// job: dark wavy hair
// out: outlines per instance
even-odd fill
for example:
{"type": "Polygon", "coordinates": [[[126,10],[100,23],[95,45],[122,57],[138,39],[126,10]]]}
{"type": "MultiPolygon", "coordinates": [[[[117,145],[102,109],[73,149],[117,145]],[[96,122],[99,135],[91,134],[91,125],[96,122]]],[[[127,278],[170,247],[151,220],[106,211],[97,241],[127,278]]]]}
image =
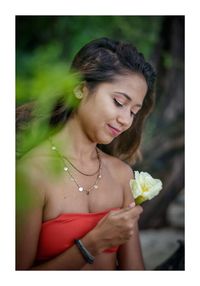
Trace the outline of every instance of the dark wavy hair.
{"type": "Polygon", "coordinates": [[[107,153],[120,158],[125,161],[132,162],[135,156],[141,141],[143,125],[145,119],[152,109],[154,102],[154,94],[156,74],[153,68],[149,63],[145,61],[143,54],[139,53],[135,47],[130,44],[105,38],[101,38],[93,41],[87,44],[78,52],[73,61],[71,66],[72,70],[78,71],[83,79],[87,84],[90,89],[95,88],[99,83],[112,81],[116,75],[124,75],[131,72],[142,74],[147,82],[148,89],[141,109],[137,114],[133,122],[132,126],[109,144],[105,145],[99,145],[100,148],[107,153]]]}
{"type": "MultiPolygon", "coordinates": [[[[151,64],[146,61],[142,53],[139,53],[135,47],[129,43],[114,40],[107,38],[101,38],[92,41],[85,45],[76,55],[71,66],[71,70],[73,73],[77,73],[81,80],[85,82],[90,91],[91,91],[101,83],[113,81],[116,75],[125,75],[131,72],[143,75],[146,81],[148,88],[142,107],[136,116],[131,127],[126,131],[116,138],[109,144],[97,146],[103,151],[130,163],[133,163],[141,141],[142,131],[145,119],[152,109],[154,103],[155,85],[156,74],[151,64]]],[[[50,120],[50,125],[54,127],[62,122],[63,125],[74,111],[67,108],[60,99],[53,110],[50,120]]]]}

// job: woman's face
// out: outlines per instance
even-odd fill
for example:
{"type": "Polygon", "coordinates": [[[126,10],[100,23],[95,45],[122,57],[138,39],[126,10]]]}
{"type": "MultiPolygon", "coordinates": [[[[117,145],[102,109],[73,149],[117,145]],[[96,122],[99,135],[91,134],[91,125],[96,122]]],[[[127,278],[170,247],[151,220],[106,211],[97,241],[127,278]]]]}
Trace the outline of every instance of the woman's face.
{"type": "Polygon", "coordinates": [[[91,92],[85,86],[83,89],[83,98],[78,109],[77,115],[82,128],[85,133],[92,142],[103,144],[108,144],[116,137],[129,128],[132,124],[135,116],[142,106],[147,90],[147,85],[146,81],[142,75],[134,73],[126,75],[120,75],[116,76],[113,82],[100,84],[96,87],[95,91],[91,92]]]}

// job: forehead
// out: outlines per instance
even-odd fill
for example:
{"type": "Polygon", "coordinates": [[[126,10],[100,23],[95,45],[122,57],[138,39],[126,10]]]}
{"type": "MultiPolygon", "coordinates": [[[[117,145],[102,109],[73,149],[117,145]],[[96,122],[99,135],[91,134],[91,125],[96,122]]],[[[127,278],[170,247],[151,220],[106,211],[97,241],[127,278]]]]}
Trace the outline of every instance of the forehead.
{"type": "Polygon", "coordinates": [[[113,83],[112,81],[113,87],[120,88],[124,89],[131,92],[138,91],[142,92],[146,94],[147,90],[147,84],[145,79],[143,75],[141,74],[133,73],[129,73],[131,74],[123,75],[119,75],[115,76],[113,83]]]}

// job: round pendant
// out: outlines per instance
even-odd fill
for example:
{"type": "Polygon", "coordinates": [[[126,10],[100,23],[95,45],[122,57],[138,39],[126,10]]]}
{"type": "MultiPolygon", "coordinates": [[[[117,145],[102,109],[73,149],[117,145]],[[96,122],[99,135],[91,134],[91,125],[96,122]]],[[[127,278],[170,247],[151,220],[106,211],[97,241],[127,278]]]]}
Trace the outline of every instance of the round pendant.
{"type": "Polygon", "coordinates": [[[64,171],[68,171],[68,168],[66,167],[64,167],[64,171]]]}
{"type": "Polygon", "coordinates": [[[98,189],[98,185],[94,185],[94,189],[98,189]]]}
{"type": "Polygon", "coordinates": [[[81,193],[83,191],[83,187],[80,187],[78,188],[81,193]]]}

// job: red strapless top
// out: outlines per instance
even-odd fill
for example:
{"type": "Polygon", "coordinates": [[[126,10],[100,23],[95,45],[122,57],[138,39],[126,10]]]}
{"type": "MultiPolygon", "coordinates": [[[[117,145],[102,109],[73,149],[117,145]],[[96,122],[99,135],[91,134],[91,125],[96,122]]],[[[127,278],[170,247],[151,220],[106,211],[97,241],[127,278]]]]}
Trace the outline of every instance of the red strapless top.
{"type": "MultiPolygon", "coordinates": [[[[84,236],[95,227],[98,222],[110,211],[110,209],[101,212],[93,213],[67,213],[59,215],[57,218],[49,220],[43,223],[41,229],[36,259],[38,261],[48,260],[60,254],[69,248],[74,244],[74,239],[80,239],[84,236]]],[[[117,251],[118,247],[113,247],[105,250],[104,252],[112,253],[117,251]]]]}

